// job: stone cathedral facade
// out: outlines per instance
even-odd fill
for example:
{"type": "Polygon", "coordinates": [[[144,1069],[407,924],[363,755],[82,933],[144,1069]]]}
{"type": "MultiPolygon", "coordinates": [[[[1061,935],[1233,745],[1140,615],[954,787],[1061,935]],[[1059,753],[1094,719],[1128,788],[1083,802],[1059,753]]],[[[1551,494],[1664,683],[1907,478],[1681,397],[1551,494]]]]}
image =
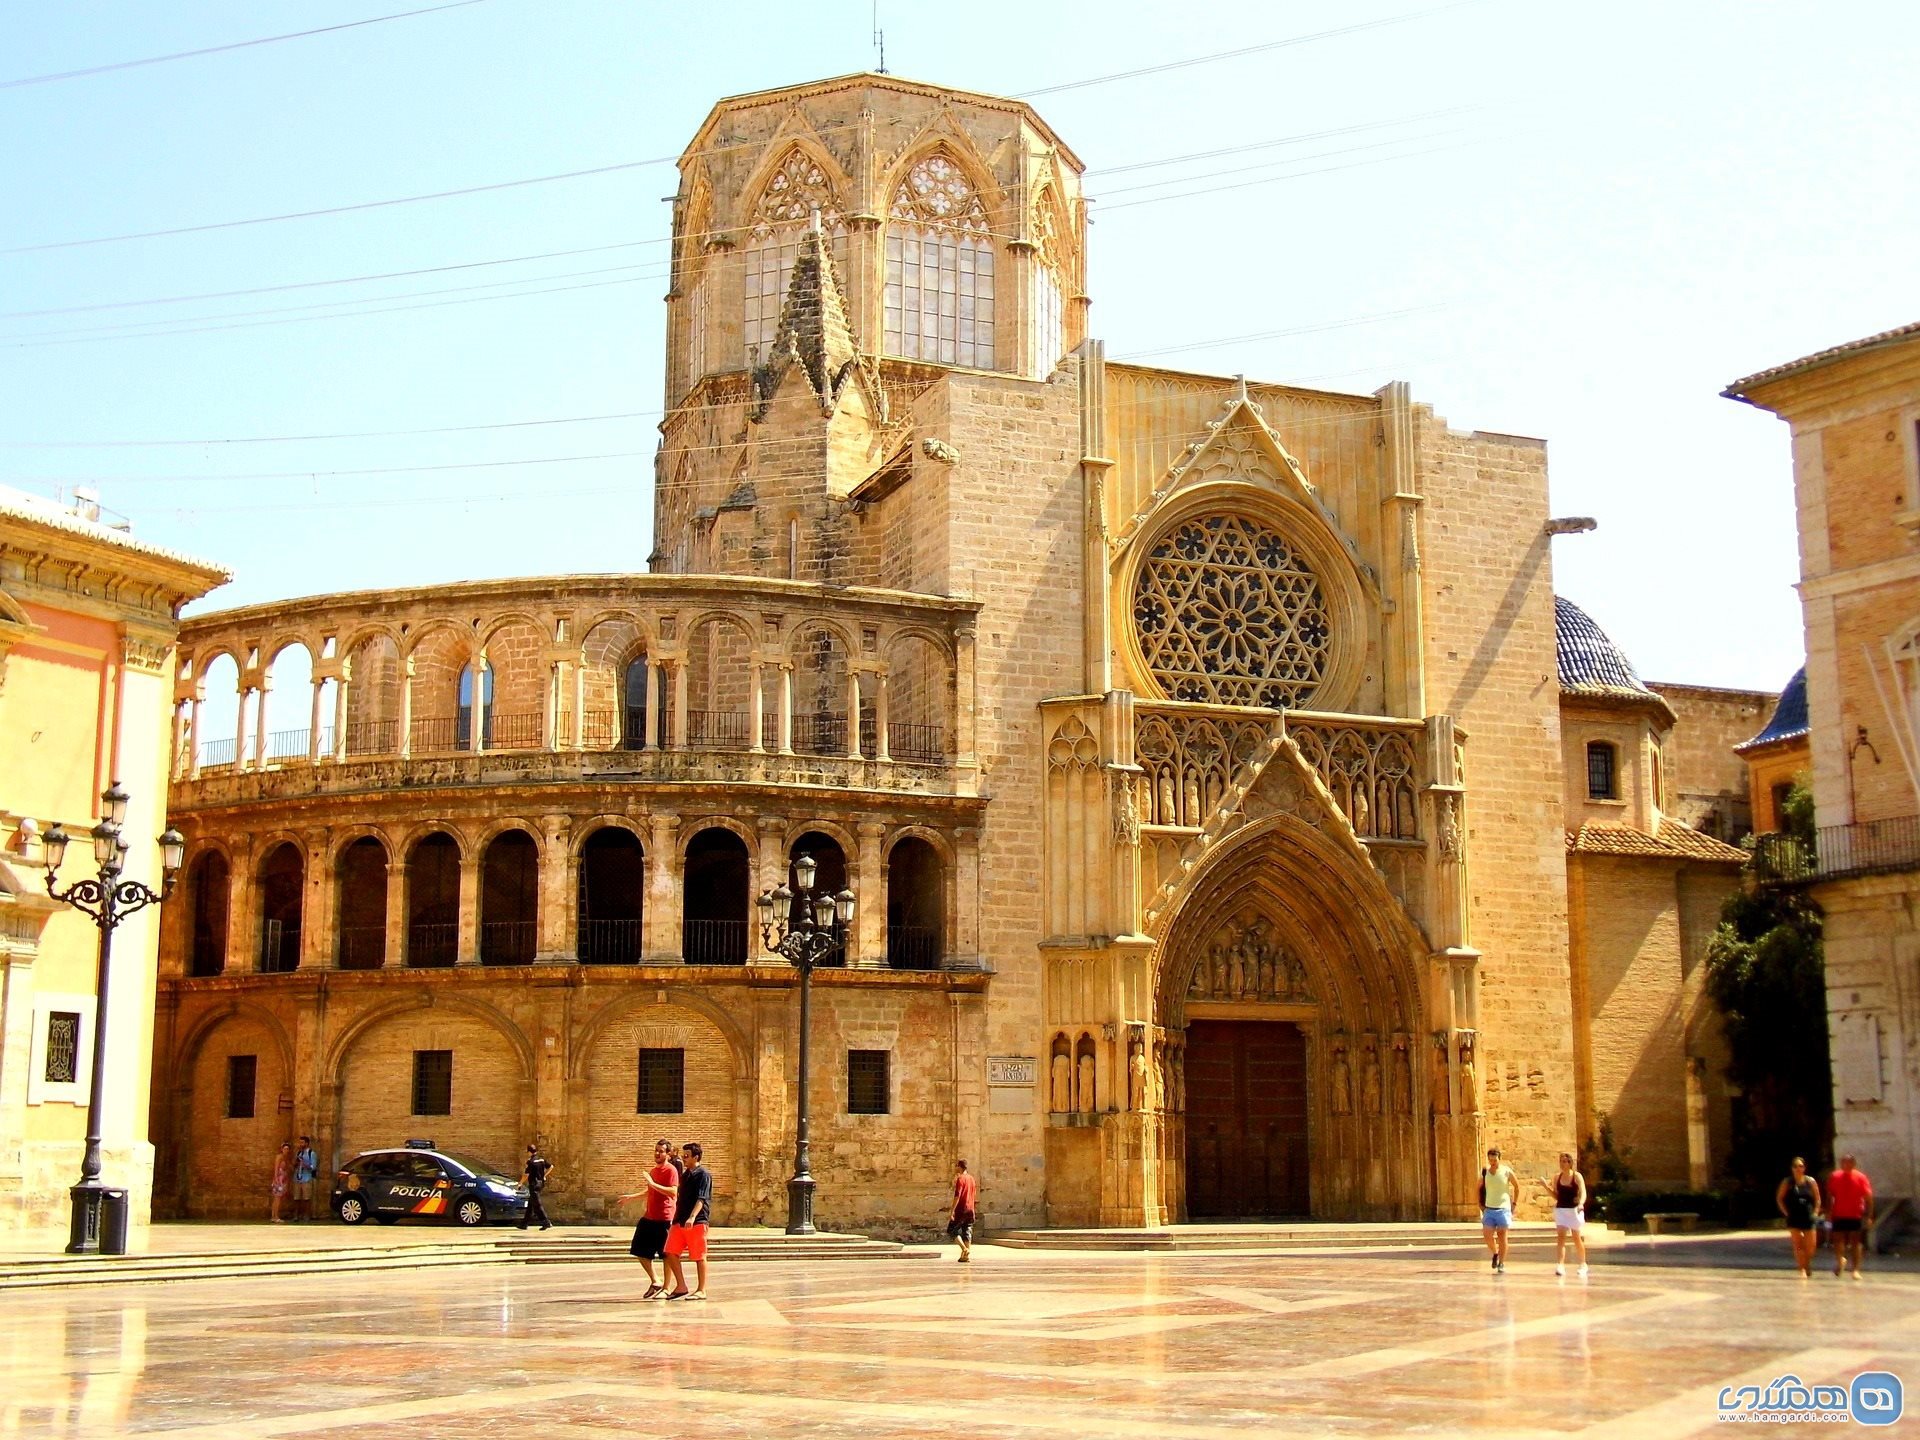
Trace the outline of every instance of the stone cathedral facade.
{"type": "Polygon", "coordinates": [[[1399,383],[1359,396],[1110,362],[1089,331],[1082,162],[1026,104],[865,74],[721,101],[686,148],[674,211],[667,379],[648,574],[553,577],[328,596],[202,616],[181,634],[174,817],[192,843],[184,903],[169,907],[155,1077],[162,1214],[238,1211],[283,1133],[312,1133],[333,1157],[418,1134],[505,1164],[537,1133],[556,1160],[559,1211],[603,1216],[655,1134],[706,1141],[725,1221],[781,1216],[794,1119],[796,976],[760,946],[751,903],[805,850],[860,902],[840,955],[815,976],[812,1109],[823,1224],[935,1224],[956,1155],[973,1163],[993,1224],[1143,1225],[1211,1215],[1428,1218],[1471,1214],[1478,1154],[1496,1140],[1525,1172],[1581,1139],[1567,906],[1568,849],[1543,442],[1452,429],[1399,383]],[[311,661],[296,732],[267,718],[275,664],[297,646],[311,661]],[[235,735],[200,735],[208,694],[231,683],[242,696],[235,735]]]}

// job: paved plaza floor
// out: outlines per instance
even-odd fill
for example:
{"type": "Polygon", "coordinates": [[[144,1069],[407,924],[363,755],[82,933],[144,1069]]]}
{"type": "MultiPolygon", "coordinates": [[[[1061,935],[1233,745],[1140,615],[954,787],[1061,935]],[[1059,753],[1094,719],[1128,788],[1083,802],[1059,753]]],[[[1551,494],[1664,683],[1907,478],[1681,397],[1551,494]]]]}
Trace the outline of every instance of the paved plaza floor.
{"type": "Polygon", "coordinates": [[[1550,1258],[1518,1257],[1504,1277],[1467,1253],[1176,1256],[979,1249],[970,1267],[942,1260],[716,1265],[707,1303],[641,1303],[638,1264],[523,1266],[100,1286],[9,1294],[0,1310],[0,1436],[349,1437],[606,1440],[625,1435],[943,1437],[1243,1437],[1274,1434],[1674,1437],[1716,1428],[1720,1388],[1793,1374],[1811,1386],[1876,1368],[1920,1379],[1920,1273],[1885,1267],[1860,1282],[1794,1276],[1770,1250],[1749,1246],[1638,1247],[1596,1264],[1588,1281],[1553,1276],[1550,1258]]]}

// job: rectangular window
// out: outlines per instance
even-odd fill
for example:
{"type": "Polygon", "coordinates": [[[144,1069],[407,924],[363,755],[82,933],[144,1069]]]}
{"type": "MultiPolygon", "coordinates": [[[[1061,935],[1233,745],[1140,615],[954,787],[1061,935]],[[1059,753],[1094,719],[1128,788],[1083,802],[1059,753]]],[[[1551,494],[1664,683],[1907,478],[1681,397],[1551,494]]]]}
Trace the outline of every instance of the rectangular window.
{"type": "Polygon", "coordinates": [[[890,1052],[882,1050],[849,1050],[847,1061],[847,1111],[851,1114],[889,1114],[889,1066],[890,1052]]]}
{"type": "Polygon", "coordinates": [[[229,1055],[227,1065],[226,1118],[252,1119],[256,1112],[257,1056],[247,1055],[229,1055]]]}
{"type": "Polygon", "coordinates": [[[883,342],[886,353],[916,359],[990,369],[995,361],[993,332],[994,256],[990,241],[949,231],[895,224],[886,237],[883,342]]]}
{"type": "Polygon", "coordinates": [[[684,1050],[680,1048],[641,1048],[638,1053],[638,1078],[636,1112],[644,1114],[679,1114],[684,1112],[684,1050]]]}
{"type": "Polygon", "coordinates": [[[413,1088],[411,1113],[416,1116],[451,1115],[452,1050],[416,1050],[414,1054],[413,1088]]]}
{"type": "Polygon", "coordinates": [[[48,1018],[44,1079],[47,1083],[76,1084],[78,1077],[78,1057],[81,1016],[78,1012],[57,1010],[49,1013],[48,1018]]]}
{"type": "Polygon", "coordinates": [[[1591,742],[1587,747],[1587,761],[1589,797],[1595,799],[1616,799],[1615,764],[1615,753],[1613,745],[1603,742],[1591,742]]]}

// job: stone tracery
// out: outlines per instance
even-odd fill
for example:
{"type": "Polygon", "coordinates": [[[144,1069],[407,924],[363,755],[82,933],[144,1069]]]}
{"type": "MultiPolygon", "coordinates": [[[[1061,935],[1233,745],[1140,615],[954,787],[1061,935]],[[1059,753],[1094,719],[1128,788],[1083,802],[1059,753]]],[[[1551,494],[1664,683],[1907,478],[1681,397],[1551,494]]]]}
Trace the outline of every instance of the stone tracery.
{"type": "Polygon", "coordinates": [[[1305,559],[1271,526],[1245,516],[1213,511],[1184,520],[1151,547],[1136,582],[1132,613],[1142,653],[1155,680],[1171,699],[1280,708],[1306,708],[1327,674],[1332,637],[1329,609],[1321,583],[1305,559]]]}

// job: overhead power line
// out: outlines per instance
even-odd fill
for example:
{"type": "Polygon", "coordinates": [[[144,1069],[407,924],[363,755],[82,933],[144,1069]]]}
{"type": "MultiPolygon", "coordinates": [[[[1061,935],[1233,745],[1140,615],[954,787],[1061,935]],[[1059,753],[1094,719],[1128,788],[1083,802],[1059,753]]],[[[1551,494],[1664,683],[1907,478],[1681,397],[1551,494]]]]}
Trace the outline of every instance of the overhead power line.
{"type": "Polygon", "coordinates": [[[0,90],[20,88],[216,54],[347,30],[480,4],[485,0],[452,0],[439,5],[293,32],[207,47],[65,71],[29,76],[0,82],[0,90]]]}

